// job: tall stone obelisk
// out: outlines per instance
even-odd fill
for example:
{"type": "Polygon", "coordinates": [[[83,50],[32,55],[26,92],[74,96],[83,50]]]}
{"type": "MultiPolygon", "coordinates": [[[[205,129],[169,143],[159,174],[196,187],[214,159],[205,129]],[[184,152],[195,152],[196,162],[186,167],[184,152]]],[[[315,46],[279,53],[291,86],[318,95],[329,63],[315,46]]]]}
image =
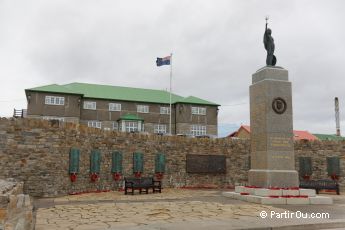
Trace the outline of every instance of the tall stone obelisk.
{"type": "Polygon", "coordinates": [[[275,47],[271,29],[267,27],[268,16],[266,22],[264,37],[264,46],[267,52],[266,66],[255,72],[252,76],[252,84],[250,87],[250,114],[251,136],[251,168],[248,175],[249,185],[243,186],[235,186],[235,191],[231,192],[224,192],[223,196],[255,203],[268,204],[333,204],[332,198],[316,196],[315,190],[309,189],[300,189],[298,174],[295,168],[293,126],[292,97],[292,92],[291,83],[288,78],[288,71],[280,67],[275,66],[277,60],[274,54],[275,47]],[[273,187],[278,189],[271,189],[273,187]]]}
{"type": "Polygon", "coordinates": [[[249,172],[249,185],[267,188],[270,187],[278,187],[282,188],[295,187],[299,186],[298,174],[295,169],[294,150],[292,104],[292,92],[291,83],[288,78],[288,71],[280,67],[271,66],[267,66],[260,69],[252,75],[252,84],[250,87],[250,114],[251,136],[251,168],[249,172]]]}

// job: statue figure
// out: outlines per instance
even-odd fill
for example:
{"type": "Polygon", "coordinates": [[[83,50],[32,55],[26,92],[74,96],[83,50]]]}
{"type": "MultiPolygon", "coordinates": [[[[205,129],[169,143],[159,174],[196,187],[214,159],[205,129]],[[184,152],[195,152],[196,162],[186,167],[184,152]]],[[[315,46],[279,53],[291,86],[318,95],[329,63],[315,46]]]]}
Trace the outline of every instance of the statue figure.
{"type": "Polygon", "coordinates": [[[271,33],[272,33],[271,29],[267,28],[268,22],[267,24],[268,17],[266,17],[266,23],[264,36],[263,40],[264,44],[264,46],[267,52],[266,65],[269,66],[275,66],[276,62],[276,57],[274,56],[274,52],[275,48],[273,36],[272,38],[271,33]]]}

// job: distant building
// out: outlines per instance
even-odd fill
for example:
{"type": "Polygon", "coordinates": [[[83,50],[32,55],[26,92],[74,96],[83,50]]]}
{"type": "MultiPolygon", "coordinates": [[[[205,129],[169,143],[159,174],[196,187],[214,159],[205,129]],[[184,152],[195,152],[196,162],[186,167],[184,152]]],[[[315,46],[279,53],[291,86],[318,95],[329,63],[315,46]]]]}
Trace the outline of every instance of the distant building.
{"type": "MultiPolygon", "coordinates": [[[[241,127],[236,131],[227,136],[233,138],[249,139],[250,137],[250,126],[246,125],[241,125],[241,127]]],[[[294,138],[294,140],[308,140],[312,141],[314,140],[318,140],[318,137],[315,136],[307,131],[303,131],[293,130],[294,138]]]]}
{"type": "Polygon", "coordinates": [[[345,140],[345,137],[334,135],[336,134],[312,134],[317,137],[319,138],[317,139],[323,140],[336,141],[340,141],[345,140]]]}
{"type": "Polygon", "coordinates": [[[241,125],[239,129],[238,130],[234,132],[227,136],[230,137],[234,137],[244,139],[249,139],[250,137],[250,126],[246,125],[241,125]]]}
{"type": "MultiPolygon", "coordinates": [[[[70,83],[72,84],[60,85],[54,84],[37,87],[25,90],[28,103],[27,110],[27,118],[56,119],[61,121],[78,123],[106,130],[115,130],[127,132],[169,133],[169,123],[170,107],[169,109],[170,96],[169,92],[162,90],[157,90],[104,85],[89,84],[83,83],[70,83]]],[[[218,104],[199,98],[193,96],[183,97],[172,93],[172,134],[178,134],[198,136],[208,135],[217,136],[217,126],[218,104]]]]}
{"type": "Polygon", "coordinates": [[[307,131],[303,131],[293,130],[294,136],[294,140],[307,140],[311,141],[318,140],[318,136],[317,138],[316,136],[312,134],[307,131]]]}

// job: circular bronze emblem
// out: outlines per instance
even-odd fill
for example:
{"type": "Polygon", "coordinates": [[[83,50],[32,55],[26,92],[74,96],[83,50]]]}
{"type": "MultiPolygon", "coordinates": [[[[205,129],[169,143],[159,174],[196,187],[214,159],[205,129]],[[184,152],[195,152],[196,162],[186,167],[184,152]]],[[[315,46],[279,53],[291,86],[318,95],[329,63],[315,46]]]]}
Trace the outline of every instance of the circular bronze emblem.
{"type": "Polygon", "coordinates": [[[282,114],[286,111],[287,105],[284,99],[279,97],[277,98],[275,98],[272,103],[272,109],[278,114],[282,114]]]}

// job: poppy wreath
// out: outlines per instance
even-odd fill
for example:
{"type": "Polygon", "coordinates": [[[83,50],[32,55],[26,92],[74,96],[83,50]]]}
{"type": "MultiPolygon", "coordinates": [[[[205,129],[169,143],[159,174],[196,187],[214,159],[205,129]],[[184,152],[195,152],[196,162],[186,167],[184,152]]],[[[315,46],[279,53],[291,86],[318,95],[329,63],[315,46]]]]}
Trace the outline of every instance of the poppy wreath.
{"type": "Polygon", "coordinates": [[[331,176],[331,179],[334,180],[338,180],[339,178],[340,177],[336,174],[334,172],[331,176]]]}
{"type": "Polygon", "coordinates": [[[134,175],[136,178],[140,178],[142,173],[140,172],[135,172],[134,175]]]}
{"type": "Polygon", "coordinates": [[[121,178],[121,173],[117,172],[113,174],[113,178],[115,181],[119,181],[121,178]]]}
{"type": "Polygon", "coordinates": [[[75,172],[70,174],[70,178],[71,182],[75,182],[77,178],[77,176],[75,172]]]}
{"type": "Polygon", "coordinates": [[[163,175],[165,175],[161,172],[159,172],[155,174],[157,179],[159,180],[163,179],[163,175]]]}
{"type": "Polygon", "coordinates": [[[97,173],[92,173],[90,177],[92,182],[96,182],[99,177],[97,173]]]}
{"type": "Polygon", "coordinates": [[[305,180],[310,180],[310,175],[306,174],[303,176],[304,181],[305,180]]]}

